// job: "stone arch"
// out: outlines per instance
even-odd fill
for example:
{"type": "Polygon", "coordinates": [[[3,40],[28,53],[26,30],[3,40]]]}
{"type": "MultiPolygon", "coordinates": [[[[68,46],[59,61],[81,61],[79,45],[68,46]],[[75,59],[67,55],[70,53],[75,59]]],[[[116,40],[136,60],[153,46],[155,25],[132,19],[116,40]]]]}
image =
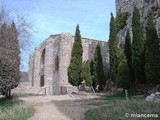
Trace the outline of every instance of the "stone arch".
{"type": "Polygon", "coordinates": [[[55,59],[55,70],[58,71],[59,69],[59,56],[57,55],[55,59]]]}
{"type": "Polygon", "coordinates": [[[40,65],[41,63],[40,76],[40,87],[43,87],[45,83],[44,72],[45,58],[45,52],[46,54],[45,50],[46,52],[45,48],[44,48],[41,55],[41,61],[40,65]]]}
{"type": "Polygon", "coordinates": [[[41,64],[44,65],[45,63],[45,50],[46,52],[45,48],[42,52],[41,59],[41,64]]]}

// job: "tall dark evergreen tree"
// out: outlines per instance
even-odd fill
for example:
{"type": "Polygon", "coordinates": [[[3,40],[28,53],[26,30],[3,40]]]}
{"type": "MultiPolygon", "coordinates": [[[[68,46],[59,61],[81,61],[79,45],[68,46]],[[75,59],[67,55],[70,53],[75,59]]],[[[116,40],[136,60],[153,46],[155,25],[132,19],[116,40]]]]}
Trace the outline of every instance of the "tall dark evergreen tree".
{"type": "Polygon", "coordinates": [[[125,89],[129,89],[131,85],[130,76],[128,65],[126,57],[124,54],[123,50],[119,50],[118,52],[119,60],[118,69],[116,82],[118,86],[124,88],[125,89]]]}
{"type": "Polygon", "coordinates": [[[145,82],[144,67],[144,61],[145,63],[144,54],[144,41],[143,34],[140,22],[140,17],[139,10],[135,7],[133,12],[132,23],[133,39],[132,47],[133,51],[133,64],[135,75],[135,81],[139,83],[141,83],[145,82]]]}
{"type": "Polygon", "coordinates": [[[128,29],[127,31],[125,41],[124,53],[126,57],[128,68],[130,77],[128,78],[130,78],[130,82],[134,83],[135,82],[134,69],[133,71],[132,60],[133,62],[132,57],[133,53],[132,50],[132,46],[131,42],[130,33],[128,29]]]}
{"type": "Polygon", "coordinates": [[[83,51],[81,37],[79,27],[79,25],[77,25],[76,29],[74,42],[71,55],[71,59],[70,64],[68,68],[68,77],[69,83],[70,83],[74,86],[79,86],[81,84],[82,80],[82,57],[83,51]]]}
{"type": "Polygon", "coordinates": [[[93,77],[91,74],[90,67],[90,61],[88,60],[86,61],[84,61],[82,67],[82,76],[87,86],[92,86],[93,80],[92,81],[93,77]]]}
{"type": "Polygon", "coordinates": [[[92,78],[92,86],[94,89],[95,91],[96,87],[96,83],[97,83],[94,76],[94,64],[93,60],[91,60],[90,65],[90,71],[92,78]]]}
{"type": "Polygon", "coordinates": [[[105,85],[105,77],[103,67],[103,63],[102,58],[100,45],[98,44],[96,47],[96,49],[94,55],[94,62],[93,66],[94,68],[94,72],[93,72],[95,83],[96,81],[99,85],[100,86],[100,90],[103,90],[103,88],[105,85]]]}
{"type": "Polygon", "coordinates": [[[148,82],[149,83],[150,83],[154,85],[155,84],[160,84],[160,43],[157,33],[155,26],[154,19],[152,11],[149,11],[148,14],[147,18],[146,35],[145,50],[146,48],[145,53],[146,62],[145,69],[146,78],[148,82]]]}
{"type": "Polygon", "coordinates": [[[109,72],[112,79],[113,80],[115,80],[117,71],[117,64],[118,66],[117,59],[118,44],[118,41],[116,31],[115,20],[112,13],[111,12],[110,27],[109,44],[109,58],[110,72],[109,72]]]}
{"type": "Polygon", "coordinates": [[[130,68],[132,68],[132,51],[131,40],[129,30],[127,30],[125,41],[124,53],[126,57],[129,69],[130,68]]]}

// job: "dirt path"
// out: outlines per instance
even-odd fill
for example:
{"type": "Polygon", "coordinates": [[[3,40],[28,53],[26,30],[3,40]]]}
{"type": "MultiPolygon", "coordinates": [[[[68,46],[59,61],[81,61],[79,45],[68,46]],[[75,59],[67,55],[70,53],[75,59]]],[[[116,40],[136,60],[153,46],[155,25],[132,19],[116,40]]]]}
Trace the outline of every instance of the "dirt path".
{"type": "Polygon", "coordinates": [[[102,101],[97,99],[99,98],[98,97],[92,96],[82,96],[76,95],[72,96],[66,95],[61,95],[59,96],[36,96],[20,98],[21,99],[25,101],[29,104],[34,106],[36,110],[35,115],[29,120],[83,120],[84,114],[84,112],[88,110],[89,108],[98,107],[102,101]]]}

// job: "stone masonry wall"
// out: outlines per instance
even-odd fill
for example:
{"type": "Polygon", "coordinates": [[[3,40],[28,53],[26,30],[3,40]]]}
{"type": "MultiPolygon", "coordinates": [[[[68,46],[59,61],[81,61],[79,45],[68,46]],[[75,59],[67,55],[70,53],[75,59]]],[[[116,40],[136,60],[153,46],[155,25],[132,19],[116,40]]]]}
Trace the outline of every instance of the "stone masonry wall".
{"type": "Polygon", "coordinates": [[[132,27],[131,29],[132,23],[132,15],[134,6],[136,6],[139,10],[141,18],[141,23],[145,33],[145,29],[147,18],[147,16],[148,10],[152,10],[153,11],[156,24],[155,26],[157,30],[157,32],[160,38],[160,0],[116,0],[116,11],[127,12],[128,12],[128,18],[126,22],[126,26],[118,32],[118,35],[122,43],[123,44],[124,44],[124,40],[126,32],[127,29],[129,28],[131,32],[131,37],[132,35],[132,27]]]}
{"type": "MultiPolygon", "coordinates": [[[[28,70],[29,79],[34,88],[40,89],[40,76],[44,75],[44,86],[46,90],[46,94],[49,95],[61,94],[65,94],[64,90],[61,88],[66,88],[66,93],[68,92],[67,88],[73,88],[68,82],[67,69],[69,65],[71,56],[71,52],[74,40],[74,38],[71,34],[67,33],[61,33],[63,34],[52,35],[42,43],[35,49],[34,54],[30,55],[29,62],[29,72],[28,70]],[[41,62],[42,56],[42,55],[44,48],[45,50],[45,62],[43,66],[41,62]]],[[[89,60],[93,59],[96,46],[98,43],[100,44],[103,58],[103,62],[105,71],[109,70],[108,69],[108,49],[107,42],[94,40],[89,39],[85,38],[82,38],[83,52],[83,61],[89,59],[89,60]]]]}

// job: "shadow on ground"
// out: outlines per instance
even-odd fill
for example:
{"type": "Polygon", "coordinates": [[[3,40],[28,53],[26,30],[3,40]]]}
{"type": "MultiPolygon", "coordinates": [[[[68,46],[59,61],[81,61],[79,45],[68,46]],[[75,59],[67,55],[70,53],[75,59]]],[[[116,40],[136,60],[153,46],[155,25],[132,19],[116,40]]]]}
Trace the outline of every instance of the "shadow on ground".
{"type": "MultiPolygon", "coordinates": [[[[87,99],[81,98],[83,99],[71,100],[73,99],[67,100],[52,100],[52,102],[57,108],[59,112],[63,113],[63,115],[67,117],[70,120],[83,120],[84,118],[84,113],[91,108],[95,108],[99,107],[106,106],[109,104],[106,100],[102,100],[99,98],[91,98],[87,99]]],[[[75,95],[74,97],[76,97],[75,95]]],[[[79,97],[78,95],[77,97],[79,97]]]]}

